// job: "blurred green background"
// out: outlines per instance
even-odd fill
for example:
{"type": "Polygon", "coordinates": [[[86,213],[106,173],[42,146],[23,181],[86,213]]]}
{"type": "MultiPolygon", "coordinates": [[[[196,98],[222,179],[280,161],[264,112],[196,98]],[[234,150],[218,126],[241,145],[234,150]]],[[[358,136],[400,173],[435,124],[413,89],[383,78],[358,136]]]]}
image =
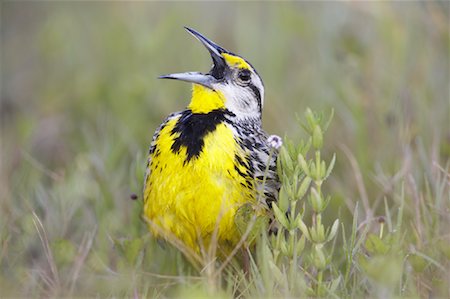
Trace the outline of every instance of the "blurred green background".
{"type": "Polygon", "coordinates": [[[395,206],[395,194],[408,177],[421,190],[447,167],[450,153],[449,62],[449,2],[345,2],[281,2],[254,3],[250,2],[44,2],[2,1],[1,7],[1,142],[0,289],[10,295],[68,294],[73,295],[130,295],[143,282],[152,297],[165,292],[169,285],[152,276],[138,276],[123,260],[134,259],[145,241],[149,257],[146,270],[158,273],[173,273],[175,253],[166,254],[152,242],[136,238],[148,234],[139,216],[141,203],[128,199],[131,192],[140,195],[147,151],[153,132],[169,113],[183,109],[189,103],[190,85],[185,83],[157,80],[157,75],[186,71],[207,71],[211,63],[208,52],[184,30],[183,26],[192,27],[230,51],[241,55],[251,62],[264,80],[266,91],[263,121],[265,131],[298,140],[302,135],[297,119],[307,107],[328,113],[334,108],[335,117],[325,137],[327,155],[337,152],[336,168],[327,186],[328,193],[332,194],[334,209],[345,223],[351,223],[355,202],[362,201],[360,219],[383,214],[383,198],[395,206]],[[128,248],[124,258],[120,254],[120,246],[128,248]],[[53,256],[53,263],[47,258],[50,251],[53,256]]]}

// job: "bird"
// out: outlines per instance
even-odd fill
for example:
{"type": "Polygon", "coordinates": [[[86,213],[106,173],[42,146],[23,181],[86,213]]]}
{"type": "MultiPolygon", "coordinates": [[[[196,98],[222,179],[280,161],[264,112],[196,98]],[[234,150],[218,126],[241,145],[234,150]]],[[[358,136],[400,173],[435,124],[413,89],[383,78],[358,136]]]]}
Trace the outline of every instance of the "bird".
{"type": "Polygon", "coordinates": [[[166,240],[175,240],[184,247],[195,253],[201,252],[202,246],[209,247],[213,241],[221,251],[226,253],[239,244],[243,234],[236,221],[240,209],[257,214],[269,214],[272,202],[276,201],[280,183],[276,169],[277,150],[281,145],[281,139],[276,135],[268,135],[262,128],[262,112],[264,101],[264,84],[256,69],[244,58],[223,48],[193,29],[185,27],[188,32],[199,41],[208,50],[212,60],[212,66],[208,73],[194,72],[174,73],[158,77],[192,83],[192,92],[190,102],[184,110],[170,114],[162,123],[153,135],[149,150],[143,190],[143,215],[151,232],[156,238],[166,240]],[[257,210],[258,204],[265,208],[257,210]]]}

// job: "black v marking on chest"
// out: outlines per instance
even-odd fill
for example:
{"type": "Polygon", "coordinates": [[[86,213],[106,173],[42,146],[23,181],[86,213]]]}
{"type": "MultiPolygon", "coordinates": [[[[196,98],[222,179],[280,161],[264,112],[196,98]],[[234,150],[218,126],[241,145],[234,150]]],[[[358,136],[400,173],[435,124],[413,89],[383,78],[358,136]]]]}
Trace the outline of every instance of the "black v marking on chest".
{"type": "Polygon", "coordinates": [[[186,148],[186,159],[184,163],[188,163],[192,159],[198,157],[202,151],[204,144],[204,139],[207,134],[213,132],[221,122],[228,122],[226,115],[231,113],[229,111],[223,109],[215,110],[208,113],[194,113],[190,110],[184,110],[171,132],[171,135],[178,135],[175,139],[171,147],[172,152],[179,153],[182,146],[186,148]]]}

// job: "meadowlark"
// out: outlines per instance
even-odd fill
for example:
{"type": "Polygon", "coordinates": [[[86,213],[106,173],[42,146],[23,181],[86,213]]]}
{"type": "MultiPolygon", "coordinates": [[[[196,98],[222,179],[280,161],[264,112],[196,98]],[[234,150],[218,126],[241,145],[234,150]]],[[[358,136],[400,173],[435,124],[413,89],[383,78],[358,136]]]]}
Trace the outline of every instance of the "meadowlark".
{"type": "Polygon", "coordinates": [[[268,206],[276,199],[279,186],[276,170],[276,148],[281,139],[268,136],[262,129],[261,119],[264,97],[264,86],[260,77],[252,65],[241,57],[219,46],[196,31],[186,27],[187,31],[202,43],[210,53],[213,63],[211,70],[205,74],[198,72],[179,73],[159,76],[163,79],[173,79],[193,83],[191,101],[185,110],[170,114],[155,132],[150,146],[144,188],[144,217],[147,221],[153,234],[166,239],[175,238],[194,251],[200,251],[199,244],[209,244],[214,236],[219,246],[226,249],[236,245],[242,237],[234,220],[238,210],[244,205],[253,204],[262,201],[268,206]]]}

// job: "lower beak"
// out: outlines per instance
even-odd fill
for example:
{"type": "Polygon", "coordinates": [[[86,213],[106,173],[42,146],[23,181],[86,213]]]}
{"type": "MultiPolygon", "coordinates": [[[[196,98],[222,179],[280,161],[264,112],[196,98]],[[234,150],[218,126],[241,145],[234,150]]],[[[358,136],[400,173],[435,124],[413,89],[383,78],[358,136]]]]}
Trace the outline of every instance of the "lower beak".
{"type": "Polygon", "coordinates": [[[217,79],[212,76],[208,74],[203,74],[199,72],[187,72],[183,73],[179,73],[164,75],[157,77],[160,79],[170,79],[179,80],[192,83],[199,84],[208,88],[214,90],[213,86],[211,85],[216,82],[217,82],[217,79]]]}

